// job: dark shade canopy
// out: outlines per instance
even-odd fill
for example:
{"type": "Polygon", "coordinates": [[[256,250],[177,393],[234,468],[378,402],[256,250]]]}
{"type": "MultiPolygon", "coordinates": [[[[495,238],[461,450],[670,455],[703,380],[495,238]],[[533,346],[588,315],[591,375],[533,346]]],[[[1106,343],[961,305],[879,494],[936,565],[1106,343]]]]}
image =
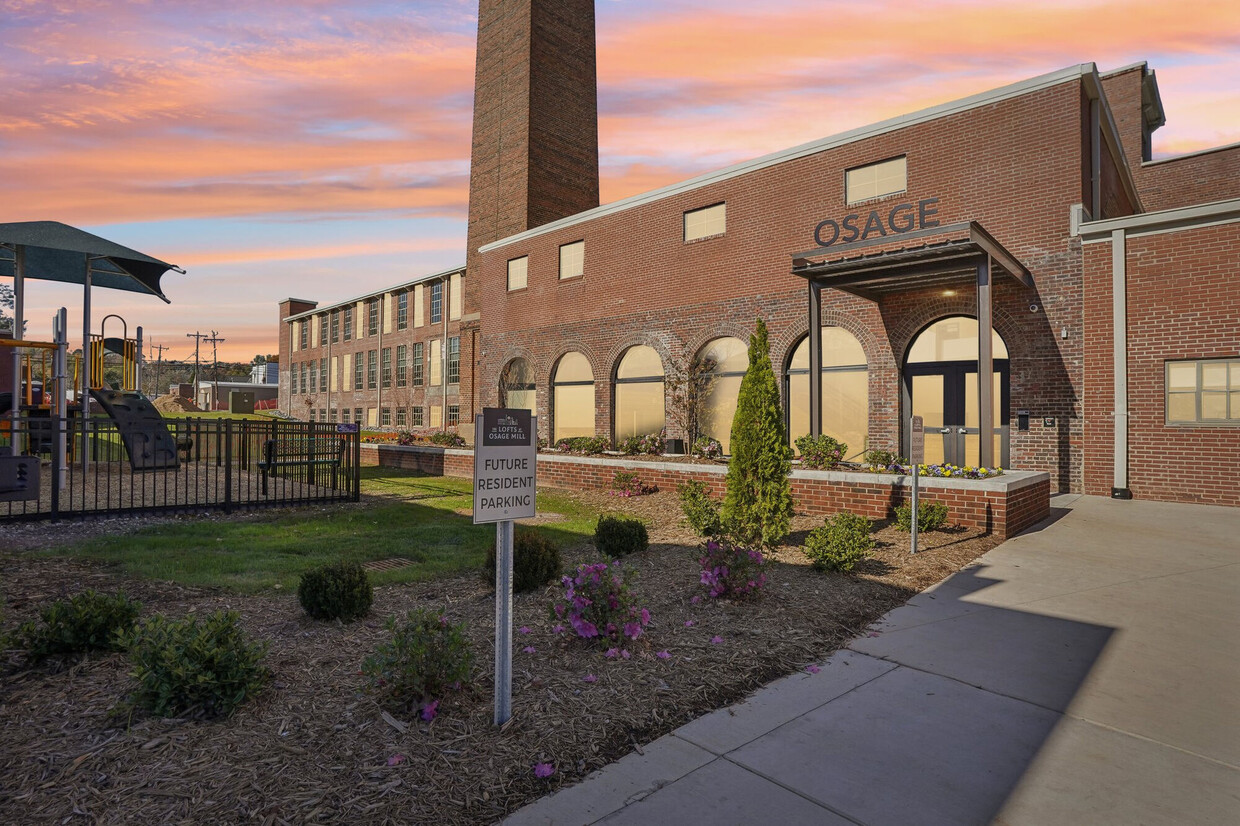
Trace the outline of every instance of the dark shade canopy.
{"type": "Polygon", "coordinates": [[[58,221],[0,223],[0,276],[15,276],[16,247],[25,247],[25,278],[81,284],[85,283],[87,261],[90,267],[92,286],[129,291],[151,293],[170,303],[160,288],[160,279],[169,270],[184,273],[180,268],[58,221]]]}

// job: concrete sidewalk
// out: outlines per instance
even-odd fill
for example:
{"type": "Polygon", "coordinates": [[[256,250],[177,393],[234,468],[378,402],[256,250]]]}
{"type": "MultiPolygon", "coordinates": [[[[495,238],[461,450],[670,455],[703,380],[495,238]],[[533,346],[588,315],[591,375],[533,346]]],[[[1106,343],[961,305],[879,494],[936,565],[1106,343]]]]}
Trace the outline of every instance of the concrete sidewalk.
{"type": "Polygon", "coordinates": [[[837,824],[1240,824],[1240,509],[1068,496],[1056,498],[1052,520],[984,555],[974,565],[914,598],[823,664],[820,673],[788,676],[756,692],[747,701],[700,718],[572,786],[516,812],[506,824],[837,824]]]}

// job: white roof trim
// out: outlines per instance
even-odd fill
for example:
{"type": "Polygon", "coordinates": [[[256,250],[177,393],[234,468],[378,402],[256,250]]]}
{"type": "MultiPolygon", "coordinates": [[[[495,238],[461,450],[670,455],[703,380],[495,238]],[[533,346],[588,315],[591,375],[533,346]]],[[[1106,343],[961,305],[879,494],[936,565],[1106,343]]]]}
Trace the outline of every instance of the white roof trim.
{"type": "Polygon", "coordinates": [[[854,142],[1028,94],[1097,73],[1095,63],[1083,63],[1005,86],[844,132],[737,164],[589,210],[483,245],[478,251],[483,253],[575,225],[727,180],[785,162],[812,155],[854,142]]]}
{"type": "Polygon", "coordinates": [[[1078,227],[1083,243],[1094,243],[1110,241],[1114,230],[1124,230],[1128,236],[1136,236],[1163,233],[1240,221],[1240,197],[1212,203],[1195,205],[1083,223],[1078,227]]]}
{"type": "Polygon", "coordinates": [[[282,321],[288,322],[317,315],[327,311],[353,305],[358,302],[410,287],[420,283],[444,278],[458,273],[464,274],[466,267],[461,266],[419,277],[409,281],[396,284],[335,303],[286,317],[282,321]]]}

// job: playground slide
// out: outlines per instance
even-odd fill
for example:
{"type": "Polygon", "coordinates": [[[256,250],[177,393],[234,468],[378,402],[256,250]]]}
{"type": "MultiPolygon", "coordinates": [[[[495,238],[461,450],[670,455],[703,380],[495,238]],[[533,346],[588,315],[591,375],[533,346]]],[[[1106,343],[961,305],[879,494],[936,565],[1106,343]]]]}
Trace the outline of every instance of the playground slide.
{"type": "Polygon", "coordinates": [[[136,392],[92,389],[90,394],[116,423],[133,471],[172,469],[179,468],[179,462],[176,441],[170,433],[159,411],[141,394],[136,392]]]}

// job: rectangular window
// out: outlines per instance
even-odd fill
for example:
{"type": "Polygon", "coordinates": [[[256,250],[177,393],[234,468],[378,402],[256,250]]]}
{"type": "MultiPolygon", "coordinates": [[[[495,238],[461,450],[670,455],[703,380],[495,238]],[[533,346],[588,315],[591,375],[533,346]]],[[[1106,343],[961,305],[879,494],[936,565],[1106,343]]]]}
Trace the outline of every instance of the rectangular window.
{"type": "Polygon", "coordinates": [[[462,316],[462,304],[463,300],[462,287],[462,277],[460,273],[452,275],[450,279],[449,302],[449,320],[459,320],[462,316]]]}
{"type": "Polygon", "coordinates": [[[907,189],[907,160],[904,156],[848,170],[845,174],[846,201],[849,205],[856,203],[902,192],[907,189]]]}
{"type": "Polygon", "coordinates": [[[1166,362],[1166,421],[1170,424],[1240,424],[1240,360],[1207,360],[1166,362]]]}
{"type": "Polygon", "coordinates": [[[460,409],[459,405],[454,404],[447,406],[447,426],[455,427],[455,426],[459,425],[460,417],[460,409]]]}
{"type": "Polygon", "coordinates": [[[324,345],[328,342],[329,330],[329,315],[325,313],[319,318],[319,344],[324,345]]]}
{"type": "Polygon", "coordinates": [[[318,383],[317,378],[317,368],[318,364],[317,360],[311,360],[309,363],[309,381],[306,387],[306,392],[310,393],[315,392],[318,383]]]}
{"type": "Polygon", "coordinates": [[[413,343],[413,354],[411,368],[411,382],[412,386],[422,386],[424,382],[424,343],[413,343]]]}
{"type": "Polygon", "coordinates": [[[413,324],[414,328],[423,326],[425,323],[425,292],[424,285],[420,284],[414,286],[414,309],[413,313],[414,317],[413,324]]]}
{"type": "Polygon", "coordinates": [[[397,296],[397,330],[403,330],[407,329],[408,323],[408,291],[401,291],[397,296]]]}
{"type": "Polygon", "coordinates": [[[299,393],[298,375],[299,377],[298,369],[298,365],[295,363],[291,365],[290,378],[290,394],[295,395],[299,393]]]}
{"type": "Polygon", "coordinates": [[[304,319],[298,322],[300,329],[299,338],[301,350],[307,349],[308,344],[309,321],[304,319]]]}
{"type": "Polygon", "coordinates": [[[573,278],[583,275],[584,271],[584,240],[562,245],[559,249],[560,256],[559,269],[559,276],[561,280],[573,278]]]}
{"type": "Polygon", "coordinates": [[[396,408],[395,426],[402,428],[407,426],[407,413],[406,408],[402,407],[396,408]]]}
{"type": "Polygon", "coordinates": [[[363,408],[354,408],[354,422],[359,425],[364,424],[363,412],[363,408]]]}
{"type": "Polygon", "coordinates": [[[311,424],[316,422],[316,412],[314,408],[310,408],[308,412],[309,416],[308,420],[311,424]]]}
{"type": "Polygon", "coordinates": [[[331,343],[338,343],[339,339],[340,325],[339,310],[333,310],[330,315],[330,339],[331,343]]]}
{"type": "Polygon", "coordinates": [[[369,350],[367,353],[367,389],[376,389],[377,385],[377,356],[378,354],[376,350],[369,350]]]}
{"type": "Polygon", "coordinates": [[[362,390],[364,385],[364,364],[361,351],[355,354],[354,363],[353,390],[362,390]]]}
{"type": "Polygon", "coordinates": [[[528,283],[528,256],[514,259],[507,261],[507,287],[509,291],[525,289],[528,283]]]}
{"type": "Polygon", "coordinates": [[[366,302],[367,322],[367,336],[377,336],[379,328],[379,303],[377,299],[371,299],[366,302]]]}
{"type": "Polygon", "coordinates": [[[328,382],[329,378],[328,365],[328,359],[325,357],[319,361],[320,374],[319,381],[319,392],[328,392],[328,382]]]}
{"type": "Polygon", "coordinates": [[[391,348],[383,348],[381,352],[381,386],[386,389],[392,387],[392,352],[391,348]]]}
{"type": "Polygon", "coordinates": [[[380,426],[391,426],[392,422],[391,412],[391,408],[387,407],[382,407],[380,413],[380,426]]]}
{"type": "Polygon", "coordinates": [[[724,234],[726,230],[726,203],[721,203],[699,209],[685,212],[683,216],[684,224],[684,238],[686,242],[724,234]]]}
{"type": "Polygon", "coordinates": [[[443,410],[440,405],[430,405],[429,427],[438,428],[442,426],[442,418],[443,410]]]}
{"type": "Polygon", "coordinates": [[[308,368],[308,363],[303,362],[300,366],[300,381],[302,390],[301,393],[308,393],[313,391],[307,380],[308,368]]]}
{"type": "Polygon", "coordinates": [[[460,341],[459,337],[452,337],[448,339],[447,364],[447,384],[459,384],[460,380],[460,341]]]}
{"type": "Polygon", "coordinates": [[[414,406],[410,408],[410,427],[420,427],[424,426],[424,408],[421,406],[414,406]]]}
{"type": "Polygon", "coordinates": [[[442,321],[443,289],[443,285],[442,281],[437,281],[431,285],[430,310],[430,319],[431,323],[439,323],[442,321]]]}
{"type": "Polygon", "coordinates": [[[442,379],[442,363],[441,340],[435,339],[430,342],[429,349],[429,369],[430,367],[429,386],[440,386],[442,379]]]}
{"type": "Polygon", "coordinates": [[[353,306],[351,305],[341,310],[343,318],[343,341],[350,341],[352,337],[353,321],[353,306]]]}
{"type": "Polygon", "coordinates": [[[407,345],[399,345],[396,349],[396,367],[395,384],[399,388],[407,386],[407,371],[408,367],[407,356],[407,345]]]}
{"type": "Polygon", "coordinates": [[[338,418],[338,408],[330,408],[329,413],[329,423],[336,423],[338,418]]]}

